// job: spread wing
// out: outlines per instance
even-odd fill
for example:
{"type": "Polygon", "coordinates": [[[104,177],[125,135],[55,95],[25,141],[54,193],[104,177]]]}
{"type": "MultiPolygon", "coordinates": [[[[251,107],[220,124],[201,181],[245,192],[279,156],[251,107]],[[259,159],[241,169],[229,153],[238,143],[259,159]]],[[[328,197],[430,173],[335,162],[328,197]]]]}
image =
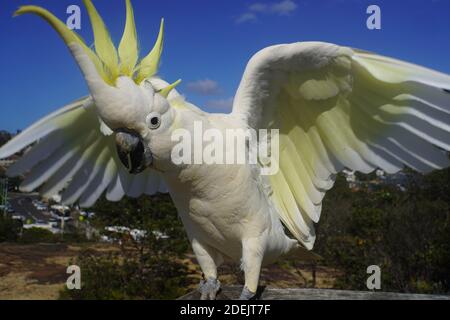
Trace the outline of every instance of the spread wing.
{"type": "Polygon", "coordinates": [[[8,168],[7,175],[14,176],[25,174],[25,179],[20,188],[27,193],[37,189],[45,198],[57,194],[61,194],[63,203],[72,204],[78,201],[81,206],[86,207],[92,206],[105,190],[107,199],[111,201],[118,201],[125,195],[137,197],[144,193],[151,194],[158,192],[167,192],[159,174],[155,170],[148,169],[137,175],[130,175],[122,165],[116,151],[114,135],[100,120],[96,114],[91,98],[87,97],[74,102],[49,115],[31,126],[10,141],[0,149],[0,159],[8,157],[30,145],[35,143],[18,161],[8,168]]]}
{"type": "Polygon", "coordinates": [[[315,238],[313,223],[319,221],[322,200],[326,191],[333,187],[335,174],[345,168],[368,173],[379,167],[389,173],[395,173],[406,165],[421,172],[427,172],[449,166],[449,160],[446,151],[450,151],[450,76],[402,61],[370,53],[326,43],[309,42],[274,46],[259,51],[249,62],[234,100],[233,113],[246,120],[251,128],[278,128],[280,135],[279,172],[270,177],[273,201],[278,208],[280,217],[290,231],[308,248],[312,248],[315,238]]]}

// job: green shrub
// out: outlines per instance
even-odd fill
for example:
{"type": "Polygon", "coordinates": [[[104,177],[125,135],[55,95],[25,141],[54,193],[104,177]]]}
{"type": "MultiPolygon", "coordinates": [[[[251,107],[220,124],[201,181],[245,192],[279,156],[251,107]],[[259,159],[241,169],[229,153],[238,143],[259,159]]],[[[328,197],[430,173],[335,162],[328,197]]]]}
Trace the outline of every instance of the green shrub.
{"type": "Polygon", "coordinates": [[[11,218],[11,217],[3,215],[3,213],[0,213],[0,242],[13,242],[17,241],[20,235],[20,232],[22,223],[19,221],[11,218]]]}
{"type": "Polygon", "coordinates": [[[57,242],[58,238],[58,236],[53,234],[53,233],[48,230],[40,228],[33,227],[28,229],[23,229],[22,234],[22,235],[19,240],[19,242],[26,244],[43,242],[48,243],[50,243],[57,242]]]}
{"type": "Polygon", "coordinates": [[[91,222],[99,230],[104,230],[104,226],[119,226],[145,231],[145,236],[140,239],[135,239],[128,233],[112,233],[102,232],[114,240],[120,251],[103,255],[96,254],[90,251],[83,251],[73,263],[81,267],[81,276],[82,286],[81,290],[65,290],[61,292],[60,299],[174,299],[185,293],[189,280],[186,267],[180,260],[188,249],[188,242],[182,224],[178,218],[176,210],[169,196],[160,194],[151,197],[143,196],[137,199],[125,198],[116,203],[111,203],[102,198],[92,210],[96,213],[91,222]]]}
{"type": "Polygon", "coordinates": [[[186,293],[187,281],[187,270],[185,266],[167,257],[147,257],[141,260],[136,257],[125,257],[119,253],[112,253],[102,256],[98,256],[88,252],[83,252],[75,262],[81,269],[81,290],[72,290],[64,289],[60,295],[60,299],[72,299],[89,300],[106,299],[110,300],[125,299],[174,299],[186,293]]]}
{"type": "Polygon", "coordinates": [[[338,177],[335,188],[328,192],[324,200],[322,217],[319,223],[315,251],[324,257],[326,264],[342,271],[335,284],[336,288],[359,290],[366,290],[366,268],[370,265],[377,265],[381,267],[382,290],[390,291],[426,293],[450,293],[450,169],[434,172],[424,177],[411,173],[410,183],[405,193],[390,186],[379,186],[375,191],[363,190],[352,192],[348,189],[342,176],[338,177]]]}

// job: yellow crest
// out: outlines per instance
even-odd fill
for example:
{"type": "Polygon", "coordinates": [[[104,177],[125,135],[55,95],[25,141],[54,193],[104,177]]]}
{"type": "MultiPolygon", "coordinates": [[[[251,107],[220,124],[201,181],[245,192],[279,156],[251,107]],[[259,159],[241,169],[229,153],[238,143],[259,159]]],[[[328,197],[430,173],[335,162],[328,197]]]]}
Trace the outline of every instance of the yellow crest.
{"type": "Polygon", "coordinates": [[[128,76],[133,79],[137,84],[157,73],[163,46],[164,30],[164,20],[162,19],[158,36],[155,45],[148,55],[138,63],[139,54],[138,49],[138,43],[133,10],[130,0],[126,0],[126,22],[123,35],[117,50],[112,41],[108,31],[102,19],[94,6],[90,0],[83,0],[91,22],[94,36],[94,46],[95,50],[90,49],[78,34],[68,28],[65,24],[46,9],[36,6],[22,6],[15,12],[14,16],[30,13],[36,14],[46,20],[59,34],[67,45],[74,42],[80,44],[91,60],[94,64],[97,70],[106,83],[113,85],[119,76],[128,76]]]}

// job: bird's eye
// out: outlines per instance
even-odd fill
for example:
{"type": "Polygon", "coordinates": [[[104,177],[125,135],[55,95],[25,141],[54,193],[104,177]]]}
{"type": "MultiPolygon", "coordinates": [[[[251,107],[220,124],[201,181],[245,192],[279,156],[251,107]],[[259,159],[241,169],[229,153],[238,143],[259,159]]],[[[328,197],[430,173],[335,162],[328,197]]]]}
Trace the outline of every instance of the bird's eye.
{"type": "Polygon", "coordinates": [[[156,129],[160,126],[161,122],[161,117],[159,113],[153,112],[149,114],[146,119],[147,126],[151,129],[156,129]]]}

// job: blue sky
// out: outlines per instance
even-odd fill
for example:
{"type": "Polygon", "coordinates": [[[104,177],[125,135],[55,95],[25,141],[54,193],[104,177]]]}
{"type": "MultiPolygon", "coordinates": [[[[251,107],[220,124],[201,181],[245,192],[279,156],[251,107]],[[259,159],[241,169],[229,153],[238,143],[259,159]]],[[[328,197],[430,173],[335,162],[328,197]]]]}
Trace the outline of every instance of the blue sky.
{"type": "MultiPolygon", "coordinates": [[[[188,100],[209,111],[222,111],[227,109],[238,85],[248,59],[259,50],[269,45],[302,41],[325,41],[365,49],[427,66],[450,74],[450,0],[395,0],[381,1],[349,0],[298,0],[252,1],[200,0],[168,1],[134,0],[135,15],[142,54],[146,54],[153,45],[161,16],[166,20],[166,38],[160,74],[168,82],[181,78],[183,82],[179,88],[188,100]],[[366,25],[366,9],[372,3],[381,7],[381,30],[367,30],[366,25]]],[[[81,7],[81,28],[79,32],[88,43],[92,43],[92,32],[87,14],[80,0],[0,0],[0,36],[2,43],[0,54],[0,128],[12,131],[25,128],[41,117],[79,97],[87,94],[87,88],[77,67],[63,43],[52,29],[39,17],[28,15],[12,18],[12,14],[20,5],[31,4],[44,6],[65,22],[68,16],[65,11],[69,5],[76,4],[81,7]]],[[[122,34],[125,17],[124,0],[93,0],[109,29],[117,44],[122,34]]]]}

